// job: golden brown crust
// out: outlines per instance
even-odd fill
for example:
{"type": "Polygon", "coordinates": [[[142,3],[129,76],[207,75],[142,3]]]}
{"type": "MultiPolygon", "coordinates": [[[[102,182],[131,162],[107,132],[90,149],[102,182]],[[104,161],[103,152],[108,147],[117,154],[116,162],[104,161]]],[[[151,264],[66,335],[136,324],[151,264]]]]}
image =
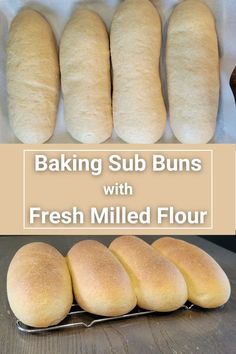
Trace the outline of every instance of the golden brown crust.
{"type": "Polygon", "coordinates": [[[169,237],[163,237],[154,242],[152,245],[155,249],[163,254],[163,255],[177,266],[183,275],[186,281],[188,289],[188,297],[191,302],[199,306],[206,308],[214,308],[222,305],[228,301],[230,294],[230,283],[225,273],[216,261],[209,255],[198,247],[181,240],[174,239],[169,237]]]}
{"type": "Polygon", "coordinates": [[[115,239],[111,244],[109,248],[124,266],[130,277],[137,296],[139,306],[146,309],[160,311],[162,312],[175,310],[182,306],[187,300],[187,288],[183,277],[176,267],[159,253],[156,252],[152,247],[142,240],[134,236],[122,236],[115,239]]]}
{"type": "Polygon", "coordinates": [[[57,324],[65,318],[71,307],[73,298],[71,281],[69,271],[64,257],[53,247],[45,243],[35,242],[26,245],[20,248],[15,255],[12,260],[9,267],[7,277],[7,293],[10,306],[13,312],[18,319],[27,325],[35,327],[46,327],[57,324]]]}
{"type": "Polygon", "coordinates": [[[137,300],[128,275],[120,263],[104,245],[96,241],[87,240],[79,242],[71,248],[67,255],[67,259],[72,278],[74,294],[77,302],[81,307],[87,311],[98,315],[107,316],[115,316],[127,313],[135,307],[137,300]]]}

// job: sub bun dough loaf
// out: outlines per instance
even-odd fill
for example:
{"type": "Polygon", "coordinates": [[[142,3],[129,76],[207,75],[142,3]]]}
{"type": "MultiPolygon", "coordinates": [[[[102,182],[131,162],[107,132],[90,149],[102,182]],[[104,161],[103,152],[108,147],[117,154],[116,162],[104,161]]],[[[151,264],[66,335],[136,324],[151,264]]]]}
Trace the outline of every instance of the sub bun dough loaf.
{"type": "Polygon", "coordinates": [[[80,307],[89,312],[97,315],[106,316],[116,316],[125,314],[131,311],[136,306],[137,300],[128,275],[121,264],[108,249],[102,244],[96,241],[89,240],[85,240],[79,242],[71,248],[67,256],[68,263],[72,278],[74,294],[76,300],[80,307]]]}
{"type": "Polygon", "coordinates": [[[206,143],[213,137],[216,124],[216,118],[218,110],[219,92],[219,58],[217,38],[214,18],[210,10],[205,4],[198,0],[185,0],[175,7],[169,22],[167,37],[167,51],[166,55],[167,65],[167,75],[170,121],[172,129],[177,139],[183,143],[206,143]]]}
{"type": "Polygon", "coordinates": [[[60,85],[59,74],[59,65],[57,48],[53,32],[49,24],[42,15],[35,11],[30,9],[26,9],[19,12],[11,24],[7,50],[7,80],[8,102],[10,123],[16,137],[24,143],[34,144],[43,143],[49,139],[53,133],[55,127],[60,85]]]}
{"type": "Polygon", "coordinates": [[[205,308],[216,308],[226,303],[230,296],[230,284],[226,275],[222,269],[210,255],[196,246],[181,240],[174,239],[169,237],[163,237],[154,242],[152,245],[155,249],[176,265],[183,275],[185,279],[188,289],[188,298],[192,303],[205,308]]]}
{"type": "Polygon", "coordinates": [[[185,303],[187,299],[187,289],[185,281],[179,270],[169,261],[160,254],[155,251],[152,247],[142,240],[133,236],[124,236],[116,238],[110,245],[109,248],[124,266],[130,277],[138,300],[138,304],[141,308],[163,312],[172,311],[177,309],[185,303]]]}
{"type": "Polygon", "coordinates": [[[112,130],[111,90],[109,40],[105,25],[100,17],[93,11],[86,9],[77,9],[67,24],[61,39],[60,52],[60,57],[62,88],[64,96],[64,100],[65,122],[69,133],[77,140],[83,143],[100,143],[105,141],[111,136],[112,130]]]}
{"type": "Polygon", "coordinates": [[[166,112],[162,94],[161,82],[159,72],[159,62],[161,43],[161,24],[159,15],[156,9],[149,0],[125,0],[121,4],[114,16],[111,28],[111,52],[113,75],[113,110],[114,128],[119,137],[128,143],[143,143],[141,144],[154,143],[160,139],[164,132],[166,121],[166,112]]]}
{"type": "Polygon", "coordinates": [[[26,245],[20,248],[13,258],[10,264],[7,275],[7,293],[10,306],[16,317],[25,324],[34,327],[46,327],[57,324],[63,320],[70,310],[73,298],[71,280],[65,258],[53,247],[45,243],[35,242],[26,245]]]}

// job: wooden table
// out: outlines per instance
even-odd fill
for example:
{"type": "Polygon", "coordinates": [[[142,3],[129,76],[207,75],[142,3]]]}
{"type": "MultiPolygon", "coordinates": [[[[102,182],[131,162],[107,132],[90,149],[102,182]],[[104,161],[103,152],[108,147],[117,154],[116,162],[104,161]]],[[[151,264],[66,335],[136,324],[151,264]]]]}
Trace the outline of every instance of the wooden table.
{"type": "MultiPolygon", "coordinates": [[[[19,333],[16,328],[15,319],[9,308],[6,293],[6,275],[9,262],[18,248],[26,243],[40,240],[56,246],[62,253],[66,254],[70,247],[83,237],[62,237],[56,236],[46,237],[42,236],[36,237],[0,237],[0,354],[84,354],[97,353],[104,354],[108,353],[117,354],[129,353],[138,354],[158,353],[187,354],[195,353],[204,354],[231,354],[236,353],[236,258],[235,254],[198,237],[189,237],[192,243],[199,245],[213,256],[223,267],[230,279],[232,287],[232,296],[227,305],[220,309],[212,310],[204,310],[197,308],[189,310],[182,309],[169,314],[155,314],[137,318],[107,322],[88,329],[79,328],[36,335],[19,333]]],[[[111,241],[111,237],[101,236],[100,240],[107,244],[111,241]]],[[[146,240],[150,242],[158,238],[146,236],[146,240]]]]}

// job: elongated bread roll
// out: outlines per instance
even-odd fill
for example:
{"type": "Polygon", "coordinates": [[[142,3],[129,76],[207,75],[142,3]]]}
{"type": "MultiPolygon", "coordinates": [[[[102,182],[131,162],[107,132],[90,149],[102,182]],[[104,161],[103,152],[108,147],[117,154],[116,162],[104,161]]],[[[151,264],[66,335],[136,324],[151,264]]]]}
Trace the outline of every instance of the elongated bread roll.
{"type": "Polygon", "coordinates": [[[57,49],[55,39],[51,28],[48,22],[36,11],[29,9],[24,9],[16,16],[11,25],[7,51],[7,80],[8,102],[10,123],[16,137],[24,143],[36,144],[45,142],[50,138],[53,133],[55,126],[60,87],[59,76],[59,66],[57,49]]]}
{"type": "Polygon", "coordinates": [[[167,41],[167,73],[169,104],[170,118],[171,126],[175,135],[180,142],[185,143],[206,143],[213,137],[215,129],[218,108],[219,92],[219,57],[216,31],[214,18],[208,7],[199,0],[185,0],[176,6],[171,16],[168,28],[167,41]]]}
{"type": "Polygon", "coordinates": [[[175,239],[168,237],[164,237],[154,242],[152,245],[156,250],[160,252],[178,267],[184,277],[187,284],[189,301],[204,308],[213,308],[218,307],[227,302],[230,296],[230,284],[228,279],[221,267],[217,264],[215,260],[204,251],[199,248],[184,241],[175,239]]]}
{"type": "Polygon", "coordinates": [[[104,24],[102,20],[95,12],[85,9],[77,9],[66,26],[61,40],[60,51],[61,76],[62,80],[62,88],[64,95],[64,100],[65,120],[67,128],[72,137],[83,143],[100,143],[106,140],[111,136],[112,130],[111,95],[109,41],[107,32],[104,24]]]}
{"type": "Polygon", "coordinates": [[[85,310],[94,314],[105,316],[115,316],[122,315],[129,312],[136,306],[137,300],[128,275],[121,264],[105,246],[96,241],[87,240],[79,242],[71,248],[67,257],[69,268],[71,273],[74,293],[77,303],[85,310]]]}
{"type": "Polygon", "coordinates": [[[71,281],[69,271],[64,257],[53,247],[45,243],[35,242],[26,245],[19,249],[13,258],[8,269],[7,280],[7,293],[10,306],[16,317],[25,324],[34,327],[46,327],[57,324],[65,318],[71,307],[73,298],[71,281]]]}
{"type": "Polygon", "coordinates": [[[133,236],[123,236],[115,239],[110,245],[110,249],[123,265],[130,276],[137,298],[139,306],[145,309],[163,312],[176,310],[186,302],[187,298],[187,290],[185,281],[182,275],[176,267],[159,253],[156,252],[152,247],[142,240],[133,236]]]}
{"type": "Polygon", "coordinates": [[[164,132],[166,120],[166,112],[162,94],[161,84],[159,72],[159,62],[161,42],[161,24],[158,12],[149,0],[126,0],[121,3],[113,19],[111,29],[111,53],[113,73],[113,113],[114,125],[116,132],[120,138],[129,143],[153,143],[160,139],[164,132]]]}

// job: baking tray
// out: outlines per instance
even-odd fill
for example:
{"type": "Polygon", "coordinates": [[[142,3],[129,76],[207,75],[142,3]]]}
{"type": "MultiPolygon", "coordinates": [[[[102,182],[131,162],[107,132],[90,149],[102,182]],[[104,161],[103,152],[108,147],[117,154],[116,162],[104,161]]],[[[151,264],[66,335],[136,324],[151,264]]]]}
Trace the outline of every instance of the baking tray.
{"type": "MultiPolygon", "coordinates": [[[[59,43],[64,26],[70,17],[75,7],[82,3],[85,6],[97,12],[103,18],[109,30],[113,15],[122,0],[39,0],[35,2],[28,0],[8,1],[10,0],[0,0],[0,143],[19,143],[12,131],[9,124],[7,104],[5,63],[6,65],[6,49],[8,29],[13,18],[22,7],[29,6],[42,13],[51,25],[59,43]]],[[[235,44],[236,22],[236,0],[230,0],[224,1],[220,0],[202,0],[210,7],[215,16],[219,42],[221,71],[220,69],[221,89],[220,102],[215,135],[211,143],[236,143],[236,113],[234,97],[229,84],[231,74],[236,64],[236,48],[235,44]]],[[[182,0],[151,0],[158,9],[161,17],[163,30],[163,45],[161,61],[161,74],[165,101],[167,102],[165,63],[165,40],[168,21],[171,13],[175,5],[182,0]]],[[[52,138],[47,142],[60,144],[71,143],[79,143],[67,133],[64,122],[63,101],[61,96],[57,118],[56,128],[52,138]]],[[[157,143],[178,143],[169,127],[169,118],[164,135],[157,143]]],[[[107,143],[123,143],[113,131],[112,137],[105,142],[107,143]]]]}
{"type": "MultiPolygon", "coordinates": [[[[51,326],[44,328],[37,328],[25,325],[20,320],[16,319],[16,325],[18,330],[24,333],[38,334],[52,331],[80,327],[89,328],[97,324],[115,320],[119,320],[141,316],[157,313],[156,311],[145,310],[137,307],[127,314],[119,316],[109,317],[103,317],[94,315],[87,312],[81,309],[77,304],[73,304],[71,310],[67,316],[62,322],[57,325],[51,326]]],[[[187,303],[180,308],[190,310],[194,305],[190,303],[187,303]]]]}

